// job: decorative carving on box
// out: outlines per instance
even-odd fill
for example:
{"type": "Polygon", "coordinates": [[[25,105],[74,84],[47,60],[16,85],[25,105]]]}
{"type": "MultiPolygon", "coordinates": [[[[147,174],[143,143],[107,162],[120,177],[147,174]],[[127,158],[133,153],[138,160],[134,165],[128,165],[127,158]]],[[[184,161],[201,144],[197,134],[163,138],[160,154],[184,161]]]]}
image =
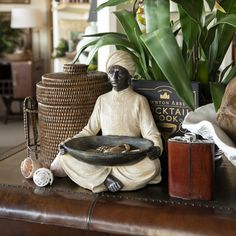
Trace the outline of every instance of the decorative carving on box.
{"type": "Polygon", "coordinates": [[[86,125],[91,114],[97,98],[100,95],[109,91],[111,87],[107,80],[107,74],[102,72],[87,72],[87,66],[79,64],[65,64],[63,68],[64,72],[46,74],[42,76],[42,81],[38,83],[36,93],[37,93],[38,109],[39,122],[40,142],[40,150],[41,148],[40,160],[44,165],[49,166],[55,157],[58,151],[58,144],[68,138],[73,136],[77,133],[86,125]]]}

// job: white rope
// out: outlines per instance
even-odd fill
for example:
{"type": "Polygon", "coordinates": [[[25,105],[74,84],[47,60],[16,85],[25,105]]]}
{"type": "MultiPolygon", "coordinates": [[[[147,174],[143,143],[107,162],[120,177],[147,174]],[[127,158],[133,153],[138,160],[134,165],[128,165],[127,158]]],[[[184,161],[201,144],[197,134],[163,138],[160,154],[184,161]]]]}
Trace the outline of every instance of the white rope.
{"type": "Polygon", "coordinates": [[[40,187],[43,187],[49,184],[51,185],[53,182],[53,175],[51,171],[49,169],[45,168],[40,168],[36,170],[33,176],[33,180],[36,185],[40,187]]]}

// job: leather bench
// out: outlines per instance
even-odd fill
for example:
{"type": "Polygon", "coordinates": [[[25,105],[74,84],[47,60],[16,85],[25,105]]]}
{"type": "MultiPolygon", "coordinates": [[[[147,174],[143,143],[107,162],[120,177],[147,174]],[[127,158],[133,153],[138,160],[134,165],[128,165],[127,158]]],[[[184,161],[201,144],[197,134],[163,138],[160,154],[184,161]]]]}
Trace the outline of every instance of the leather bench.
{"type": "Polygon", "coordinates": [[[81,235],[85,236],[90,235],[108,235],[112,236],[119,235],[224,235],[236,235],[236,168],[226,159],[216,166],[215,177],[214,201],[192,201],[173,198],[168,196],[167,181],[165,177],[162,183],[158,185],[150,185],[143,189],[137,191],[113,193],[108,192],[95,194],[76,185],[69,178],[56,178],[52,186],[41,188],[36,187],[32,180],[27,180],[22,177],[19,169],[21,161],[26,157],[26,151],[24,145],[21,145],[0,157],[0,223],[1,235],[35,235],[33,236],[42,235],[67,235],[65,236],[81,235]]]}

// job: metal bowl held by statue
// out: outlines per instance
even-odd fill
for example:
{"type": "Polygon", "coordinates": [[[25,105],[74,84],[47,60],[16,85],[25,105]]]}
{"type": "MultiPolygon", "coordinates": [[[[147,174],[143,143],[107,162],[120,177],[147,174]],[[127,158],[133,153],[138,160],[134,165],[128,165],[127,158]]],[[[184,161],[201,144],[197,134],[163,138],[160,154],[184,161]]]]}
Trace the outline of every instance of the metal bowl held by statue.
{"type": "Polygon", "coordinates": [[[61,147],[64,151],[79,160],[90,164],[97,165],[109,166],[120,165],[133,164],[141,160],[146,157],[149,151],[153,146],[153,142],[149,140],[142,138],[122,136],[94,136],[82,137],[74,138],[64,143],[61,147]],[[131,149],[122,151],[121,147],[128,147],[131,149]],[[120,148],[122,152],[116,152],[120,148]],[[101,149],[105,149],[104,153],[101,149]]]}

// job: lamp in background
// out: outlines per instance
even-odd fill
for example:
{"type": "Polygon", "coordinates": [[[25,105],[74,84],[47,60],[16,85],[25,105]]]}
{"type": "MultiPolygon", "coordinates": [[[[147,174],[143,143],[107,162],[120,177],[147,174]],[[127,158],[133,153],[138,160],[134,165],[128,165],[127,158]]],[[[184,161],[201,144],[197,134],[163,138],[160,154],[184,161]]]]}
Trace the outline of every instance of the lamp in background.
{"type": "Polygon", "coordinates": [[[90,23],[88,27],[85,30],[85,34],[87,35],[92,34],[96,34],[97,32],[97,14],[96,10],[97,6],[97,0],[92,0],[91,3],[89,12],[88,21],[90,23]]]}
{"type": "Polygon", "coordinates": [[[91,22],[96,22],[97,20],[97,13],[96,8],[97,10],[97,0],[93,0],[91,1],[91,5],[90,7],[88,21],[91,22]]]}
{"type": "MultiPolygon", "coordinates": [[[[11,28],[18,29],[29,29],[29,36],[28,43],[28,47],[31,52],[33,52],[33,38],[32,33],[33,33],[32,29],[34,28],[38,29],[35,31],[37,34],[37,43],[36,41],[38,54],[39,59],[41,57],[40,52],[40,40],[39,42],[40,37],[39,33],[39,29],[42,25],[42,17],[41,13],[38,9],[30,8],[13,8],[11,12],[11,28]]],[[[34,60],[35,59],[35,55],[33,55],[34,60]]]]}
{"type": "MultiPolygon", "coordinates": [[[[84,35],[89,35],[96,34],[97,32],[97,14],[96,10],[97,6],[97,0],[92,0],[90,6],[89,14],[88,17],[87,22],[88,20],[89,24],[86,28],[84,32],[84,35]]],[[[79,42],[76,47],[76,51],[79,52],[82,47],[90,42],[94,41],[97,38],[93,37],[83,37],[79,42]]],[[[87,62],[88,53],[91,51],[92,47],[91,45],[89,48],[88,46],[80,56],[79,58],[79,62],[83,64],[86,64],[87,62]]]]}

